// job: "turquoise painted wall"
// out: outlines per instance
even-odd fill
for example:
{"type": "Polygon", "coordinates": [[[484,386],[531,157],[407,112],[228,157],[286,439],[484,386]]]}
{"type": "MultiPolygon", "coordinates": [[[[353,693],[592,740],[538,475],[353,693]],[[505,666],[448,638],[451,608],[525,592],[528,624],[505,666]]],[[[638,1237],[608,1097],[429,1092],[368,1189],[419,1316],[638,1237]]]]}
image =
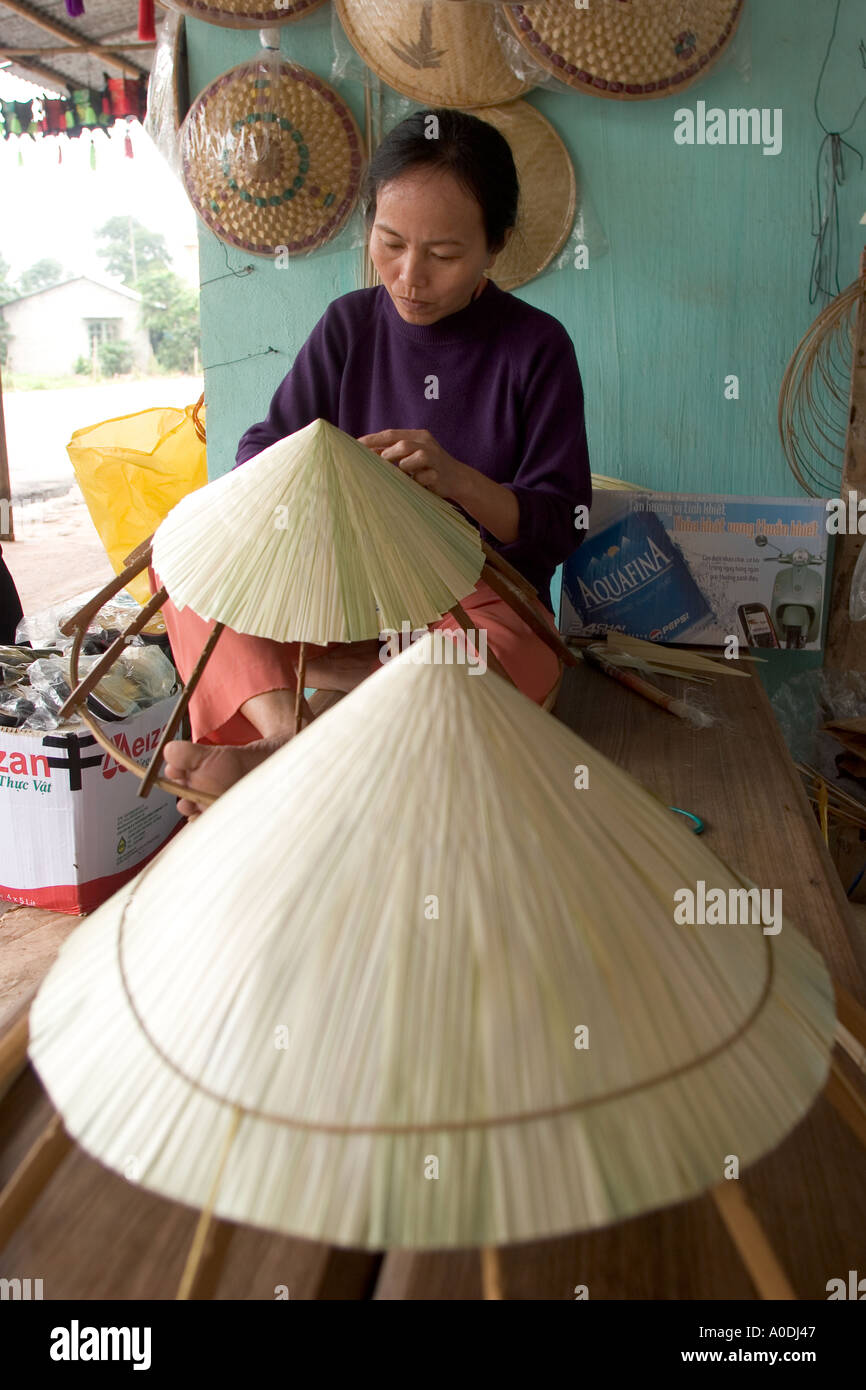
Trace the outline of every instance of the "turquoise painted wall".
{"type": "MultiPolygon", "coordinates": [[[[547,273],[517,293],[561,319],[573,337],[584,379],[588,430],[594,469],[658,488],[797,496],[776,435],[777,389],[790,352],[816,313],[806,297],[813,246],[809,199],[820,135],[812,110],[812,95],[832,23],[835,0],[750,0],[751,82],[731,66],[717,68],[689,92],[661,101],[619,103],[568,92],[536,90],[530,98],[555,125],[569,147],[611,246],[589,269],[547,273]],[[700,99],[719,107],[757,106],[783,109],[783,148],[779,156],[764,156],[758,146],[676,146],[673,112],[700,99]],[[740,376],[740,401],[724,401],[723,380],[729,372],[740,376]]],[[[329,299],[361,285],[360,251],[318,254],[283,270],[227,247],[201,226],[202,350],[206,373],[210,468],[214,476],[229,468],[240,433],[264,414],[271,394],[329,299]],[[283,353],[223,367],[213,365],[270,347],[283,353]],[[255,265],[255,272],[244,279],[225,278],[227,266],[255,265]]],[[[845,0],[823,90],[825,123],[846,124],[865,89],[855,0],[845,0]]],[[[257,35],[187,20],[192,92],[257,51],[257,35]]],[[[282,52],[328,78],[332,59],[330,5],[282,31],[282,52]]],[[[857,223],[866,209],[866,178],[852,154],[849,181],[841,193],[842,229],[841,284],[852,281],[866,233],[857,223]]],[[[363,94],[359,83],[345,82],[340,88],[363,129],[363,94]]],[[[866,110],[847,138],[866,150],[866,110]]]]}
{"type": "MultiPolygon", "coordinates": [[[[558,317],[572,334],[584,381],[592,468],[658,489],[785,496],[800,494],[777,439],[776,412],[780,381],[791,352],[820,307],[809,305],[808,288],[813,246],[810,200],[821,133],[811,103],[833,20],[836,0],[747,0],[745,47],[751,50],[751,80],[732,64],[714,68],[698,86],[670,99],[631,103],[602,100],[570,91],[536,90],[530,98],[558,129],[571,153],[611,249],[587,268],[548,272],[516,293],[558,317]],[[708,106],[782,108],[782,153],[768,157],[756,146],[679,146],[674,141],[674,111],[702,99],[708,106]],[[725,376],[739,376],[740,400],[724,399],[725,376]]],[[[202,324],[211,476],[230,468],[241,432],[265,414],[272,392],[329,300],[361,285],[362,260],[357,248],[294,261],[287,271],[229,248],[200,226],[202,324]],[[226,272],[251,264],[255,273],[237,279],[226,272]],[[272,346],[279,354],[256,356],[272,346]]],[[[823,88],[822,116],[831,129],[847,125],[866,86],[856,46],[862,36],[857,0],[845,0],[823,88]]],[[[258,36],[187,20],[193,94],[231,65],[255,55],[258,36]]],[[[866,208],[866,176],[850,154],[847,185],[841,190],[841,286],[855,279],[866,228],[857,225],[866,208]]],[[[333,57],[329,6],[282,31],[282,52],[329,79],[333,57]]],[[[363,90],[359,83],[345,81],[340,88],[363,129],[363,90]]],[[[866,151],[866,110],[846,138],[866,151]]]]}

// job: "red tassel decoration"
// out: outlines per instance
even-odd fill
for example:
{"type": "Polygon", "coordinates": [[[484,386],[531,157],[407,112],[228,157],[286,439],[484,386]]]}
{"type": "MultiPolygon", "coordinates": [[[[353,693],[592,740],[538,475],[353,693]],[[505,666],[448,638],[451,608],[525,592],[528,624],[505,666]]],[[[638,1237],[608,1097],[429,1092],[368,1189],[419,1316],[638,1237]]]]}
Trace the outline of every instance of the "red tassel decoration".
{"type": "Polygon", "coordinates": [[[138,41],[154,41],[156,37],[154,22],[154,0],[139,0],[138,29],[138,41]]]}
{"type": "Polygon", "coordinates": [[[124,142],[126,157],[131,159],[134,158],[134,152],[130,134],[127,131],[124,142]]]}
{"type": "Polygon", "coordinates": [[[58,164],[62,164],[62,147],[58,141],[58,164]]]}

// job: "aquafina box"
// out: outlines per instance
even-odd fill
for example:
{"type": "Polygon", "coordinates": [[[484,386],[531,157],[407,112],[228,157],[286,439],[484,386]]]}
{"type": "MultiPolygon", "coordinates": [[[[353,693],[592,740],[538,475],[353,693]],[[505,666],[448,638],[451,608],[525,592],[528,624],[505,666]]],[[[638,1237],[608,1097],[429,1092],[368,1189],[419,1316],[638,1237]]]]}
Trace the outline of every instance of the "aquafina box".
{"type": "Polygon", "coordinates": [[[700,641],[700,630],[713,618],[712,609],[692,575],[687,562],[658,516],[650,508],[650,494],[595,490],[589,535],[564,565],[562,627],[565,634],[619,632],[644,639],[663,642],[700,641]]]}

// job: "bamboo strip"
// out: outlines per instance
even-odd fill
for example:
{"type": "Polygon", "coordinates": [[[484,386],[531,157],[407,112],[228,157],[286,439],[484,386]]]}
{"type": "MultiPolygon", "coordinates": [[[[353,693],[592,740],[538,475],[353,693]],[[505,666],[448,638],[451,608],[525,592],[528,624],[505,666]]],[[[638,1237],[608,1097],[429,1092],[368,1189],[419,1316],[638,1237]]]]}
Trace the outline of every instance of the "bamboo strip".
{"type": "MultiPolygon", "coordinates": [[[[228,1128],[208,1199],[200,1214],[195,1233],[176,1297],[177,1302],[191,1299],[198,1279],[200,1267],[205,1254],[206,1245],[221,1181],[227,1160],[239,1127],[241,1116],[240,1110],[235,1106],[232,1111],[228,1128]]],[[[201,1278],[208,1277],[203,1270],[201,1278]]],[[[215,1247],[220,1248],[218,1240],[215,1247]]]]}
{"type": "Polygon", "coordinates": [[[138,797],[147,797],[156,780],[158,770],[163,760],[164,748],[174,737],[180,725],[191,698],[202,676],[216,644],[224,628],[223,623],[216,623],[208,637],[204,647],[168,721],[164,727],[157,746],[148,765],[138,790],[138,797]]]}
{"type": "Polygon", "coordinates": [[[863,1147],[866,1148],[866,1104],[860,1094],[841,1069],[835,1059],[832,1059],[830,1072],[824,1094],[863,1147]]]}
{"type": "Polygon", "coordinates": [[[495,1247],[482,1247],[480,1252],[483,1299],[489,1301],[504,1299],[501,1262],[498,1251],[495,1247]]]}
{"type": "Polygon", "coordinates": [[[60,626],[60,631],[67,636],[71,636],[78,630],[85,629],[103,606],[126,586],[128,582],[146,568],[150,562],[150,540],[144,542],[132,552],[123,570],[107,583],[74,615],[60,626]]]}
{"type": "Polygon", "coordinates": [[[509,578],[516,587],[524,590],[528,597],[537,598],[537,591],[522,574],[505,559],[500,553],[487,543],[482,540],[481,547],[488,564],[499,570],[505,577],[509,578]]]}
{"type": "Polygon", "coordinates": [[[297,683],[294,710],[294,733],[297,734],[301,728],[302,704],[305,704],[304,697],[306,666],[306,644],[302,641],[299,646],[299,653],[296,679],[297,683]]]}
{"type": "Polygon", "coordinates": [[[214,1218],[210,1224],[202,1253],[194,1276],[188,1290],[187,1299],[191,1301],[208,1301],[214,1299],[237,1226],[233,1223],[214,1218]]]}
{"type": "Polygon", "coordinates": [[[482,570],[481,577],[521,618],[530,628],[559,658],[566,666],[576,666],[577,660],[557,630],[553,628],[538,612],[522,592],[503,573],[498,573],[488,562],[482,570]]]}
{"type": "Polygon", "coordinates": [[[739,1181],[735,1179],[717,1185],[710,1191],[716,1207],[761,1299],[766,1300],[796,1300],[796,1295],[758,1219],[743,1195],[739,1181]]]}
{"type": "Polygon", "coordinates": [[[72,1141],[63,1128],[62,1118],[58,1113],[52,1120],[24,1157],[0,1193],[0,1250],[6,1244],[14,1232],[25,1219],[72,1146],[72,1141]]]}
{"type": "MultiPolygon", "coordinates": [[[[477,637],[476,631],[464,609],[460,603],[455,603],[450,612],[455,618],[469,640],[474,633],[477,637]]],[[[515,686],[514,682],[494,653],[488,649],[487,656],[487,665],[489,669],[507,681],[510,685],[515,686]]]]}
{"type": "Polygon", "coordinates": [[[851,1032],[841,1023],[837,1021],[836,1041],[858,1068],[862,1072],[866,1073],[866,1047],[860,1044],[851,1032]]]}
{"type": "Polygon", "coordinates": [[[29,1033],[28,1011],[26,1007],[15,1021],[0,1038],[0,1096],[2,1096],[26,1065],[29,1033]]]}
{"type": "MultiPolygon", "coordinates": [[[[667,647],[658,643],[617,633],[608,633],[607,638],[607,647],[642,657],[648,662],[660,666],[674,666],[681,670],[690,670],[718,676],[723,675],[750,678],[751,672],[739,670],[733,661],[717,660],[681,647],[667,647]]],[[[762,658],[744,655],[737,660],[766,661],[762,658]]]]}
{"type": "Polygon", "coordinates": [[[859,1002],[846,988],[836,981],[834,985],[836,997],[837,1016],[840,1023],[847,1028],[862,1046],[866,1048],[866,1009],[859,1002]]]}
{"type": "MultiPolygon", "coordinates": [[[[58,719],[62,720],[68,718],[96,687],[108,670],[120,656],[132,638],[138,635],[167,599],[167,591],[162,587],[141,610],[139,614],[132,622],[111,644],[99,660],[82,680],[74,687],[58,713],[58,719]]],[[[78,627],[77,632],[82,633],[85,629],[78,627]]]]}
{"type": "MultiPolygon", "coordinates": [[[[142,768],[131,755],[108,738],[102,726],[91,714],[85,703],[77,712],[78,716],[93,735],[101,747],[106,751],[121,765],[138,779],[142,778],[142,768]]],[[[81,644],[85,633],[85,626],[77,627],[69,658],[70,674],[70,684],[78,685],[78,662],[81,644]]],[[[164,779],[156,779],[156,785],[171,795],[186,799],[189,789],[164,779]]],[[[212,795],[199,792],[196,799],[200,804],[209,805],[216,799],[212,795]]]]}

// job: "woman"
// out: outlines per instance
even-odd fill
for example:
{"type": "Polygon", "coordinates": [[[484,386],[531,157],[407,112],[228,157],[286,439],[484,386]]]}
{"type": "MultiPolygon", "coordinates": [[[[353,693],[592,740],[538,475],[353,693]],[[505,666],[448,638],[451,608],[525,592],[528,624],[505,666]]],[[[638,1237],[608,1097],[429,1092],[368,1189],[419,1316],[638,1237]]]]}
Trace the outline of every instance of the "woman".
{"type": "MultiPolygon", "coordinates": [[[[482,536],[529,579],[551,619],[549,586],[554,570],[583,539],[574,524],[575,507],[591,503],[591,487],[580,375],[571,339],[557,319],[498,289],[487,276],[517,222],[518,181],[509,144],[493,127],[465,113],[441,109],[414,113],[394,129],[376,150],[367,174],[364,201],[371,256],[383,284],[338,297],[319,320],[272,400],[268,417],[245,432],[237,449],[237,466],[319,416],[342,428],[441,497],[449,499],[480,527],[482,536]]],[[[191,791],[178,805],[184,814],[195,814],[194,790],[220,792],[286,740],[293,727],[296,644],[279,644],[226,631],[191,704],[195,744],[175,743],[167,747],[167,775],[191,791]]],[[[462,601],[473,627],[487,631],[487,643],[522,691],[541,704],[558,677],[557,658],[486,584],[462,601]]],[[[349,690],[380,668],[378,642],[308,648],[307,685],[320,691],[349,690]]],[[[165,605],[174,656],[185,678],[200,651],[211,624],[165,605]]],[[[450,616],[434,626],[456,628],[450,616]]]]}

